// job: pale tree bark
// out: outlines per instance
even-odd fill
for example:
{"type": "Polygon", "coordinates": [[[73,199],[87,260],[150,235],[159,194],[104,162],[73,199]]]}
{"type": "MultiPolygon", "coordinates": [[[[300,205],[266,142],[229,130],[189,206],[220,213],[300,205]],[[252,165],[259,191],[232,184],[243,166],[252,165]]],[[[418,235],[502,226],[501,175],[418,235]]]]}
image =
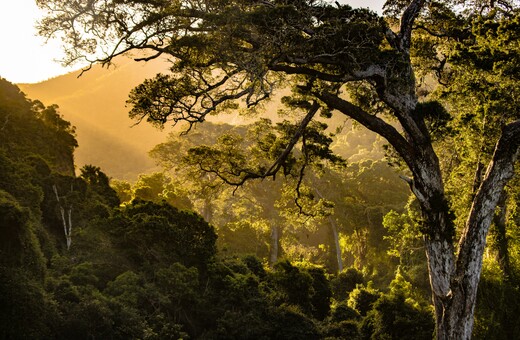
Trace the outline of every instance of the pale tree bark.
{"type": "Polygon", "coordinates": [[[450,338],[470,339],[473,325],[473,314],[475,306],[478,285],[482,267],[482,260],[487,236],[495,210],[505,186],[513,177],[515,172],[514,168],[520,149],[520,119],[506,126],[503,130],[494,152],[493,158],[488,167],[482,183],[473,202],[466,225],[459,242],[456,271],[451,279],[452,297],[443,319],[443,326],[447,328],[445,332],[450,338]]]}
{"type": "Polygon", "coordinates": [[[337,261],[338,273],[342,273],[343,269],[342,253],[339,241],[339,236],[336,223],[332,217],[333,216],[328,216],[329,223],[331,227],[332,234],[334,239],[335,249],[336,259],[337,261]]]}
{"type": "MultiPolygon", "coordinates": [[[[337,225],[334,219],[330,214],[327,218],[328,219],[334,241],[335,249],[336,260],[337,262],[338,273],[342,273],[343,267],[342,253],[339,241],[339,235],[337,225]]],[[[320,199],[324,199],[324,197],[321,193],[316,187],[315,191],[320,198],[320,199]]]]}
{"type": "Polygon", "coordinates": [[[203,203],[202,210],[201,214],[204,220],[209,223],[212,223],[213,215],[213,203],[212,205],[213,200],[211,198],[207,197],[203,199],[203,203]]]}
{"type": "Polygon", "coordinates": [[[72,206],[64,207],[61,201],[56,184],[53,185],[53,190],[55,194],[58,204],[59,208],[65,236],[66,242],[67,250],[69,250],[72,242],[72,206]]]}

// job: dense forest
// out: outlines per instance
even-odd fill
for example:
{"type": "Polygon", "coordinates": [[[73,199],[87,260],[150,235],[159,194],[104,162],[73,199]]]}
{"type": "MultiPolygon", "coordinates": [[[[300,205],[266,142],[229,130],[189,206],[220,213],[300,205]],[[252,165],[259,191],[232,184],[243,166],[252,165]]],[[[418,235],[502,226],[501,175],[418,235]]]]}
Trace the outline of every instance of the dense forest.
{"type": "MultiPolygon", "coordinates": [[[[427,275],[424,259],[410,230],[408,243],[400,246],[395,224],[406,218],[407,188],[383,161],[371,159],[349,163],[346,172],[332,168],[313,174],[308,187],[325,197],[314,210],[323,212],[315,216],[301,215],[293,202],[291,190],[276,182],[252,183],[233,194],[231,188],[213,185],[214,179],[183,162],[183,156],[190,147],[215,144],[222,135],[244,137],[254,126],[205,125],[185,137],[175,134],[152,150],[152,154],[164,168],[164,172],[141,175],[134,183],[110,179],[97,166],[84,166],[75,177],[73,156],[76,144],[74,127],[62,118],[55,105],[46,107],[40,102],[30,100],[14,85],[2,79],[0,110],[2,123],[2,215],[2,328],[1,338],[158,338],[352,338],[387,334],[393,337],[431,338],[433,330],[433,320],[428,301],[427,275]],[[345,183],[346,192],[339,192],[334,188],[338,180],[345,183]],[[407,247],[408,255],[400,261],[401,246],[407,247]]],[[[347,158],[350,148],[338,141],[334,144],[347,158]]],[[[377,139],[358,133],[358,138],[377,144],[377,139]]]]}
{"type": "Polygon", "coordinates": [[[520,186],[516,165],[520,147],[518,2],[386,1],[385,16],[343,4],[314,1],[88,1],[71,4],[56,0],[38,0],[49,14],[40,24],[40,35],[62,34],[69,62],[90,57],[99,49],[110,52],[87,60],[107,64],[129,51],[138,51],[138,61],[167,57],[171,68],[129,91],[129,118],[161,128],[173,122],[182,128],[149,151],[160,171],[140,174],[134,181],[114,177],[95,164],[75,167],[76,128],[62,116],[57,105],[29,98],[16,86],[0,77],[0,339],[401,339],[514,339],[520,336],[520,186]],[[239,124],[225,124],[226,111],[248,117],[239,124]]]}
{"type": "MultiPolygon", "coordinates": [[[[1,338],[19,339],[32,338],[88,339],[95,338],[179,338],[238,339],[281,338],[285,339],[356,338],[430,339],[433,334],[433,320],[424,250],[416,224],[417,212],[406,185],[381,157],[381,144],[375,137],[355,128],[343,130],[333,142],[334,150],[350,161],[339,168],[332,167],[310,174],[306,186],[321,200],[306,209],[320,212],[312,216],[303,214],[296,207],[291,187],[280,181],[252,182],[233,193],[232,188],[216,184],[216,179],[190,165],[185,156],[191,147],[218,144],[219,139],[245,137],[257,127],[206,123],[184,137],[174,133],[150,152],[165,171],[142,175],[133,183],[110,179],[97,166],[84,166],[75,177],[73,152],[77,146],[74,127],[63,119],[55,105],[45,107],[41,102],[30,100],[14,85],[2,79],[0,97],[1,142],[2,276],[1,338]],[[368,150],[360,157],[358,149],[368,150]]],[[[491,249],[481,284],[475,338],[508,338],[519,333],[516,251],[518,237],[509,241],[510,271],[506,277],[491,249]]]]}

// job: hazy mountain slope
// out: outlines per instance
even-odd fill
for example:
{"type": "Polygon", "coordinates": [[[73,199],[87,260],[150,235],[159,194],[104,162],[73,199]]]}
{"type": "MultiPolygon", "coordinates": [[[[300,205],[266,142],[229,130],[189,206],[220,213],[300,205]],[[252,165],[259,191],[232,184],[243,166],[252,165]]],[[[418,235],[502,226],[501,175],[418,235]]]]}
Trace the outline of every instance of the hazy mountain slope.
{"type": "Polygon", "coordinates": [[[130,59],[117,60],[116,66],[109,69],[96,66],[78,78],[79,72],[75,72],[35,84],[20,84],[19,87],[26,93],[29,98],[41,100],[45,105],[58,104],[65,119],[71,122],[77,129],[77,138],[80,145],[75,154],[76,164],[80,168],[85,164],[93,164],[99,166],[112,177],[123,179],[133,179],[140,173],[149,171],[154,167],[154,163],[148,156],[148,151],[157,144],[163,141],[169,130],[161,131],[156,129],[145,123],[135,126],[133,121],[128,118],[128,109],[125,104],[129,91],[145,79],[167,68],[167,63],[156,61],[145,63],[137,63],[130,59]]]}

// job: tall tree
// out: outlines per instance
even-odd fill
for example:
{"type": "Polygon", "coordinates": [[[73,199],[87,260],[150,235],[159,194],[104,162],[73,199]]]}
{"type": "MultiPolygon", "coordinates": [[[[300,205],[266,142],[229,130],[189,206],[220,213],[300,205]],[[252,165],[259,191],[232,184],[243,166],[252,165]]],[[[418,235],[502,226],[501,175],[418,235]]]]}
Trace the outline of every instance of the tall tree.
{"type": "MultiPolygon", "coordinates": [[[[447,192],[457,193],[457,200],[452,203],[455,210],[467,210],[481,183],[484,175],[484,165],[493,157],[494,141],[500,136],[503,125],[519,116],[520,102],[515,94],[520,92],[518,70],[520,63],[520,48],[516,42],[520,37],[518,30],[520,15],[516,12],[500,12],[498,8],[494,8],[488,13],[473,20],[471,37],[455,45],[449,59],[450,69],[444,80],[448,86],[439,91],[441,100],[447,100],[449,106],[453,107],[459,113],[447,124],[451,131],[440,143],[445,144],[447,148],[454,148],[455,152],[447,152],[441,159],[446,174],[451,173],[446,182],[447,192]]],[[[491,230],[491,249],[496,252],[498,263],[507,279],[513,276],[509,262],[508,243],[506,235],[506,226],[509,214],[508,210],[514,209],[514,200],[507,199],[519,189],[517,185],[512,184],[500,195],[491,230]]]]}
{"type": "MultiPolygon", "coordinates": [[[[423,217],[423,230],[436,318],[436,334],[439,339],[470,339],[473,323],[473,315],[486,238],[495,208],[505,185],[512,178],[520,144],[520,121],[516,115],[504,123],[487,169],[475,194],[463,229],[456,245],[453,218],[445,191],[442,171],[432,140],[432,129],[427,113],[437,106],[419,102],[412,46],[418,41],[412,35],[418,18],[439,23],[464,33],[472,20],[455,21],[466,13],[447,15],[443,10],[452,7],[453,14],[459,1],[387,1],[387,7],[398,20],[394,26],[368,10],[314,0],[222,1],[216,0],[194,1],[136,1],[86,0],[70,2],[55,0],[37,0],[40,6],[50,11],[41,24],[41,35],[62,35],[66,45],[67,63],[86,58],[108,64],[116,56],[132,50],[152,51],[136,59],[147,60],[161,56],[168,56],[172,63],[170,74],[161,74],[135,88],[130,95],[131,117],[161,125],[169,121],[203,122],[209,114],[237,108],[236,100],[242,99],[246,107],[256,107],[288,84],[294,85],[292,92],[285,102],[304,111],[300,123],[286,131],[292,135],[273,156],[274,165],[253,167],[244,159],[236,163],[228,182],[239,186],[249,179],[275,175],[287,166],[290,150],[298,146],[301,150],[303,168],[311,161],[331,155],[317,143],[309,143],[308,127],[317,114],[337,110],[385,138],[409,169],[411,177],[408,182],[420,205],[423,217]]],[[[517,5],[512,1],[503,10],[516,11],[517,5]]],[[[489,8],[487,1],[481,8],[489,8]]]]}

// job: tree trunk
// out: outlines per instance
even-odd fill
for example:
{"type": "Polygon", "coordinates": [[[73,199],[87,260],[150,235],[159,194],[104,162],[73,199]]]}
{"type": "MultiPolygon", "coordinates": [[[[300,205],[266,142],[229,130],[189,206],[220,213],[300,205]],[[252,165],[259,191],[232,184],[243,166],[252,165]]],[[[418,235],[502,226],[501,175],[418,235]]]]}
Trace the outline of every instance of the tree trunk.
{"type": "Polygon", "coordinates": [[[512,279],[512,274],[510,266],[508,239],[506,233],[507,207],[507,201],[508,195],[505,189],[501,194],[493,220],[491,231],[492,235],[492,243],[491,245],[496,254],[496,259],[499,266],[503,273],[506,280],[512,279]]]}
{"type": "Polygon", "coordinates": [[[444,201],[442,182],[431,182],[429,186],[430,195],[426,196],[421,193],[417,196],[421,205],[424,221],[423,231],[425,234],[424,238],[429,274],[430,283],[432,290],[432,301],[435,309],[436,327],[437,339],[452,339],[443,335],[446,333],[446,327],[444,323],[452,308],[451,301],[452,294],[451,279],[455,271],[455,265],[454,250],[452,238],[452,232],[453,226],[450,219],[448,206],[440,202],[444,201]],[[437,196],[437,200],[432,198],[437,196]]]}
{"type": "Polygon", "coordinates": [[[271,238],[270,253],[270,257],[269,262],[271,267],[276,263],[278,259],[279,241],[279,230],[278,226],[274,223],[272,223],[271,230],[271,238]]]}
{"type": "MultiPolygon", "coordinates": [[[[72,207],[68,207],[67,210],[67,215],[66,217],[65,210],[65,209],[62,204],[58,192],[57,187],[54,183],[53,188],[54,192],[59,206],[61,218],[64,230],[64,234],[66,239],[66,242],[67,250],[69,250],[72,242],[72,238],[71,234],[72,230],[72,207]]],[[[71,187],[71,191],[72,193],[72,189],[71,187]]]]}
{"type": "Polygon", "coordinates": [[[449,215],[449,207],[442,203],[444,199],[439,199],[441,191],[436,194],[430,195],[426,205],[422,205],[423,215],[425,222],[425,241],[433,303],[435,309],[436,327],[436,336],[438,340],[459,339],[470,339],[473,326],[473,316],[479,279],[482,266],[482,255],[484,251],[487,228],[468,228],[472,230],[479,230],[474,234],[466,234],[472,239],[467,241],[472,244],[471,250],[464,255],[459,255],[458,261],[456,261],[452,237],[453,226],[449,215]]]}
{"type": "Polygon", "coordinates": [[[210,198],[205,198],[203,201],[202,213],[201,214],[204,220],[209,223],[212,223],[213,214],[213,210],[212,201],[210,198]]]}
{"type": "Polygon", "coordinates": [[[436,326],[437,339],[470,339],[472,332],[478,285],[482,268],[483,255],[486,244],[486,239],[494,214],[506,184],[514,175],[514,165],[518,157],[520,142],[520,120],[505,126],[501,137],[496,146],[493,158],[488,167],[483,180],[475,196],[466,224],[459,241],[456,262],[453,262],[454,254],[451,240],[446,233],[449,229],[448,209],[431,209],[435,204],[439,204],[438,193],[430,191],[428,195],[424,195],[428,188],[435,188],[436,183],[424,177],[421,178],[423,186],[418,192],[418,198],[429,198],[422,207],[428,225],[433,232],[427,233],[426,238],[426,246],[436,319],[436,326]]]}
{"type": "MultiPolygon", "coordinates": [[[[335,247],[335,251],[337,263],[338,273],[342,272],[343,268],[342,254],[341,249],[339,242],[339,235],[337,230],[337,226],[333,218],[329,214],[328,218],[334,240],[335,247]]],[[[324,196],[321,193],[316,187],[315,191],[320,198],[324,200],[324,196]]]]}
{"type": "Polygon", "coordinates": [[[342,272],[343,268],[342,255],[341,249],[339,241],[339,237],[336,224],[332,216],[328,216],[329,222],[331,227],[333,238],[334,238],[335,250],[337,262],[338,273],[342,272]]]}

